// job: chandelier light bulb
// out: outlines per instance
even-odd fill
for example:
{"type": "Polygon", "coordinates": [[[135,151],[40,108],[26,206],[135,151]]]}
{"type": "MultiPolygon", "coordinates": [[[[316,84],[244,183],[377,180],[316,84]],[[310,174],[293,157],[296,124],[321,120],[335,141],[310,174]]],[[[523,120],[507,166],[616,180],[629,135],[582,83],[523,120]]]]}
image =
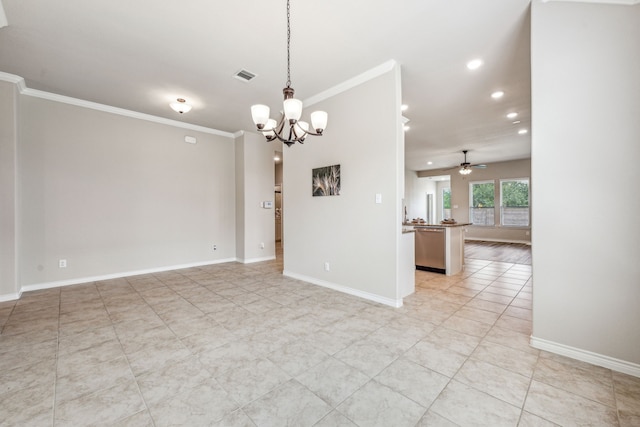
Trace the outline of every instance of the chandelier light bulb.
{"type": "Polygon", "coordinates": [[[464,167],[460,169],[459,172],[461,175],[467,175],[471,173],[472,171],[471,169],[467,167],[464,167]]]}
{"type": "Polygon", "coordinates": [[[275,135],[275,130],[277,126],[277,121],[273,119],[269,119],[264,127],[263,132],[264,136],[267,137],[268,140],[272,140],[276,138],[275,135]]]}
{"type": "Polygon", "coordinates": [[[307,134],[309,130],[309,123],[304,121],[299,121],[295,124],[297,124],[296,134],[300,140],[301,141],[303,141],[307,134]]]}
{"type": "Polygon", "coordinates": [[[311,114],[311,121],[313,128],[320,135],[326,127],[328,120],[328,116],[327,112],[323,111],[316,111],[311,114]]]}
{"type": "Polygon", "coordinates": [[[285,117],[291,122],[289,123],[294,123],[299,120],[302,114],[302,101],[294,98],[284,99],[283,105],[285,117]]]}
{"type": "Polygon", "coordinates": [[[267,123],[269,119],[270,109],[268,106],[261,104],[256,104],[251,107],[252,118],[258,129],[262,129],[267,123]]]}

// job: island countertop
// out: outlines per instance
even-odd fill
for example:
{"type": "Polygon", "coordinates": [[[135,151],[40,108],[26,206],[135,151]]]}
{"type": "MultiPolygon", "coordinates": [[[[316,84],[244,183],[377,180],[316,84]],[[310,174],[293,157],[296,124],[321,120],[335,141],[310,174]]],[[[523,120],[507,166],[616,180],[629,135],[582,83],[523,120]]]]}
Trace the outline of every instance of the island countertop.
{"type": "Polygon", "coordinates": [[[410,226],[418,228],[441,228],[458,227],[472,225],[472,223],[468,223],[438,224],[437,224],[415,223],[403,223],[403,226],[410,226]]]}

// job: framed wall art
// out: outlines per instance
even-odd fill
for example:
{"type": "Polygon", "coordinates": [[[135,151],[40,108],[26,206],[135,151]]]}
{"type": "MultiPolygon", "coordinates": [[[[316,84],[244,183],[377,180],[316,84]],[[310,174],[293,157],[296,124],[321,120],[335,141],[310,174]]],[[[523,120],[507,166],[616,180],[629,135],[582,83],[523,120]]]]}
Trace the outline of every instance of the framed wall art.
{"type": "Polygon", "coordinates": [[[340,164],[312,169],[312,196],[335,196],[340,194],[341,183],[341,179],[340,164]]]}

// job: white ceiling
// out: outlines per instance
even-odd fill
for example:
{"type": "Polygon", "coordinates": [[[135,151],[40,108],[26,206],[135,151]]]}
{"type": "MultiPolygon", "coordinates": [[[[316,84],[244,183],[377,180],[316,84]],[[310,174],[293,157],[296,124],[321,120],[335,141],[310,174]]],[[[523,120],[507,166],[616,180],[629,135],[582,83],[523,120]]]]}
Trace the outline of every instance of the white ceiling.
{"type": "MultiPolygon", "coordinates": [[[[9,26],[0,29],[0,71],[25,77],[27,87],[231,132],[254,129],[249,110],[252,104],[264,103],[278,109],[282,99],[281,90],[286,81],[286,0],[187,1],[149,0],[118,2],[111,0],[2,0],[9,26]],[[194,110],[181,116],[167,105],[178,97],[186,98],[194,110]],[[244,83],[231,76],[242,68],[259,75],[253,82],[244,83]]],[[[291,0],[292,42],[291,80],[298,99],[306,99],[393,58],[402,66],[403,102],[410,106],[405,113],[411,128],[406,134],[406,168],[414,170],[441,169],[462,163],[462,149],[468,149],[470,163],[486,163],[530,157],[530,134],[518,135],[519,128],[530,129],[530,65],[529,0],[329,0],[319,1],[291,0]],[[464,64],[477,57],[484,59],[484,66],[471,73],[464,64]],[[504,116],[511,111],[519,112],[518,126],[504,116]],[[489,94],[499,89],[506,93],[500,101],[492,100],[489,94]]],[[[326,133],[331,131],[331,111],[326,133]]]]}

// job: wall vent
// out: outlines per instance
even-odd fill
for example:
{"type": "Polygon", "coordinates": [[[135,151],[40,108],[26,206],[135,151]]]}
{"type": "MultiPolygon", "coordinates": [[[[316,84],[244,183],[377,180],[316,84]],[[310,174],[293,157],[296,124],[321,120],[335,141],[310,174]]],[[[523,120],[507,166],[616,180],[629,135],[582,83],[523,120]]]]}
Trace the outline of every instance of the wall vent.
{"type": "Polygon", "coordinates": [[[235,72],[234,77],[242,81],[247,82],[248,82],[254,79],[257,75],[249,71],[242,69],[236,73],[235,72]]]}

